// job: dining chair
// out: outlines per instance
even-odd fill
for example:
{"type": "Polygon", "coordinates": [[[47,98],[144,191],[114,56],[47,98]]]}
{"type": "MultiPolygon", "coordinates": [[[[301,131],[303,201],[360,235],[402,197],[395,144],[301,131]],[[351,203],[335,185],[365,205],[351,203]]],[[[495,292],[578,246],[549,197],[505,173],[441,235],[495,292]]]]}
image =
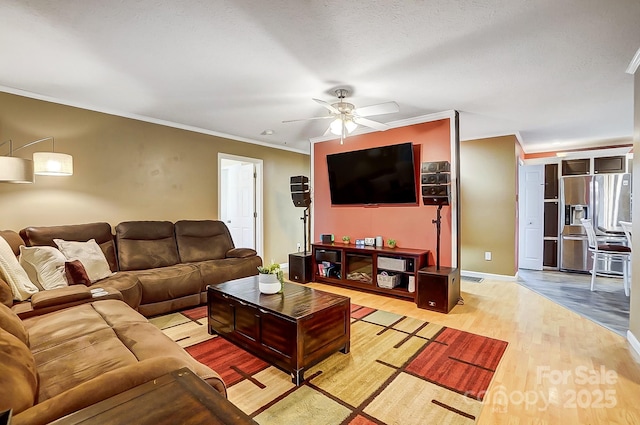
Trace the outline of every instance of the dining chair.
{"type": "Polygon", "coordinates": [[[601,243],[598,240],[593,227],[591,219],[581,219],[581,222],[587,234],[589,250],[592,254],[593,265],[591,272],[591,291],[594,291],[595,277],[599,274],[603,276],[602,272],[597,270],[597,265],[600,260],[607,262],[622,262],[624,292],[626,296],[629,296],[629,268],[631,256],[631,247],[625,245],[601,243]]]}

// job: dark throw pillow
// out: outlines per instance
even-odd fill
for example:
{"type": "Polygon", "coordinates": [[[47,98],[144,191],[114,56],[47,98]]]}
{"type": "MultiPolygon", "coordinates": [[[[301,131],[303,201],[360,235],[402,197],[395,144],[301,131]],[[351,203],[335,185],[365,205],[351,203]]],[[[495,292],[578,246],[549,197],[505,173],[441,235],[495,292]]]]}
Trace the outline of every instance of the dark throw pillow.
{"type": "Polygon", "coordinates": [[[84,284],[82,285],[91,286],[91,281],[82,263],[78,260],[71,261],[65,262],[65,271],[69,285],[84,284]]]}

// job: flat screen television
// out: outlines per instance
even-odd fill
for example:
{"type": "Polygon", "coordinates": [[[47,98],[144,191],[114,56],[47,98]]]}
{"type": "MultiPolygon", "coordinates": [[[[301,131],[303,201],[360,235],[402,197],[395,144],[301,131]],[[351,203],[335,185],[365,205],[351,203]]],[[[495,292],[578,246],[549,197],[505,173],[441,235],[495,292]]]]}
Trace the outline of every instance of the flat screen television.
{"type": "Polygon", "coordinates": [[[412,142],[327,155],[327,163],[331,201],[332,205],[381,204],[415,204],[417,200],[413,150],[412,142]]]}

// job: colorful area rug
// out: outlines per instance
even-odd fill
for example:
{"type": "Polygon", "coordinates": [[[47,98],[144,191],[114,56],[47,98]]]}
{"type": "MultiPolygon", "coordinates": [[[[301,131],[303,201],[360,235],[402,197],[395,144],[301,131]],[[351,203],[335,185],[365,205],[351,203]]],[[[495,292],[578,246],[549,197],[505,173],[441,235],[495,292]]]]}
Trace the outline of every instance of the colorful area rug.
{"type": "Polygon", "coordinates": [[[206,306],[150,319],[153,323],[186,349],[195,358],[218,372],[227,384],[229,400],[261,424],[350,425],[389,424],[474,424],[480,413],[483,398],[507,346],[506,342],[481,336],[381,310],[352,305],[351,349],[349,354],[336,353],[305,372],[305,382],[299,388],[293,385],[289,375],[220,337],[207,335],[206,306]]]}

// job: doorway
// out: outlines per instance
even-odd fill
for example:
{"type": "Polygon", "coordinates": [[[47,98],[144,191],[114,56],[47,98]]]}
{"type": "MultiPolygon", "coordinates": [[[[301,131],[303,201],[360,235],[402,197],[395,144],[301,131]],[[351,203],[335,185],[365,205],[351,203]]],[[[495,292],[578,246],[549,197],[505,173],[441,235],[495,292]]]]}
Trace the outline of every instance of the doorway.
{"type": "Polygon", "coordinates": [[[218,158],[219,181],[218,196],[218,218],[225,223],[229,229],[235,246],[239,248],[252,248],[256,250],[259,256],[263,257],[263,219],[262,186],[263,162],[259,159],[251,158],[219,153],[218,158]]]}
{"type": "Polygon", "coordinates": [[[544,187],[544,165],[520,165],[518,181],[519,187],[519,214],[518,212],[519,221],[518,225],[519,233],[518,267],[522,269],[543,270],[543,229],[544,197],[543,193],[544,187]]]}

